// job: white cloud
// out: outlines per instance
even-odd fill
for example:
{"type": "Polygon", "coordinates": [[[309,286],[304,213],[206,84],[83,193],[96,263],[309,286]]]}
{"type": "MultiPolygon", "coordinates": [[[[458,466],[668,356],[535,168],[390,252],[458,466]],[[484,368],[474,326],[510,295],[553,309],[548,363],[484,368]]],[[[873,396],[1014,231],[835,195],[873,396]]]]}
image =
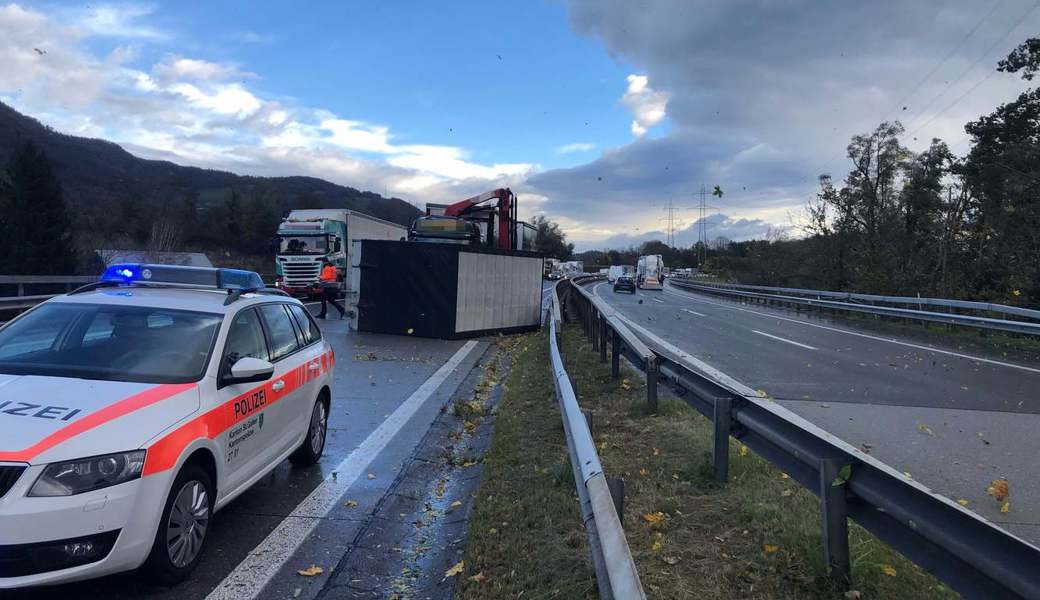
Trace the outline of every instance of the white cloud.
{"type": "Polygon", "coordinates": [[[155,6],[148,4],[101,4],[86,8],[86,12],[81,12],[76,20],[75,25],[84,29],[92,35],[111,37],[148,39],[157,40],[166,39],[168,35],[139,21],[155,12],[155,6]]]}
{"type": "Polygon", "coordinates": [[[241,71],[233,65],[216,63],[198,59],[186,58],[175,55],[170,55],[153,67],[152,72],[157,78],[166,82],[185,80],[208,81],[222,81],[234,77],[241,77],[254,78],[255,74],[241,71]]]}
{"type": "Polygon", "coordinates": [[[140,156],[258,175],[309,175],[360,188],[415,196],[432,201],[457,199],[504,185],[518,185],[535,166],[527,163],[483,163],[472,160],[469,150],[454,146],[430,144],[397,144],[391,127],[335,114],[319,108],[267,99],[252,83],[259,78],[233,64],[213,62],[197,57],[168,54],[154,64],[138,68],[128,66],[137,56],[137,47],[121,46],[100,58],[85,43],[95,36],[135,38],[139,44],[173,37],[148,25],[144,20],[154,9],[145,5],[102,5],[84,13],[60,13],[52,16],[11,4],[0,9],[0,96],[16,108],[63,131],[112,139],[140,156]]]}
{"type": "Polygon", "coordinates": [[[577,142],[559,146],[556,150],[556,154],[566,154],[592,151],[596,146],[595,144],[586,142],[577,142]]]}
{"type": "Polygon", "coordinates": [[[652,89],[649,85],[649,77],[645,75],[630,74],[627,78],[628,86],[620,102],[633,113],[634,117],[630,127],[634,136],[638,138],[644,136],[649,129],[664,119],[670,94],[652,89]]]}

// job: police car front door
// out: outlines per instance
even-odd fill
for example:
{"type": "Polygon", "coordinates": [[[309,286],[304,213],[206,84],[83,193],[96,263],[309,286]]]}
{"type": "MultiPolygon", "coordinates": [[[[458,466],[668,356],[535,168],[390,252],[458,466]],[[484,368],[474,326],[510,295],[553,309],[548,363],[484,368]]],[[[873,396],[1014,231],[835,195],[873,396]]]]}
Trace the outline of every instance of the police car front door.
{"type": "MultiPolygon", "coordinates": [[[[220,444],[223,454],[225,481],[220,489],[231,493],[274,459],[276,453],[272,443],[274,430],[278,425],[272,421],[268,408],[275,393],[274,386],[279,377],[279,370],[277,364],[274,376],[266,382],[224,385],[217,392],[217,403],[225,407],[229,425],[220,437],[220,444]]],[[[231,365],[241,358],[251,357],[269,360],[270,354],[259,314],[255,308],[249,308],[236,313],[230,326],[222,357],[221,374],[229,373],[231,365]]]]}

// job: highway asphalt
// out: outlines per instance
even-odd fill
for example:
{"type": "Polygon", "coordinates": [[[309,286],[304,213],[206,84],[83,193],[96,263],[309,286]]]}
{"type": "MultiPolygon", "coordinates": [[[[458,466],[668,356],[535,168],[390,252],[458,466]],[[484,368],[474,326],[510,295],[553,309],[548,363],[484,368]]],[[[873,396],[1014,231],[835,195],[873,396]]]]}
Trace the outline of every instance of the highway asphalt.
{"type": "Polygon", "coordinates": [[[776,308],[768,308],[680,290],[667,285],[663,291],[638,291],[636,295],[614,293],[607,283],[592,284],[594,292],[642,327],[748,386],[765,393],[790,410],[953,500],[966,500],[968,508],[1034,544],[1040,545],[1040,483],[1037,479],[1037,433],[1040,429],[1040,364],[1029,364],[958,348],[956,344],[937,345],[908,337],[867,331],[845,321],[776,308]],[[986,491],[992,479],[1008,478],[1011,491],[1007,513],[986,491]]]}

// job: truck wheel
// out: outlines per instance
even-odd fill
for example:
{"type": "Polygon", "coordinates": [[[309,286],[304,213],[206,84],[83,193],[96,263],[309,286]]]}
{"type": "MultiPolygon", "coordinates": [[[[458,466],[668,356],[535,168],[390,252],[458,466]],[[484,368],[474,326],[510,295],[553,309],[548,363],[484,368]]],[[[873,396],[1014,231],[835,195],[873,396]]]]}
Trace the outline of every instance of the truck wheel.
{"type": "Polygon", "coordinates": [[[213,512],[215,489],[209,473],[198,465],[188,464],[178,473],[165,504],[150,554],[141,570],[148,580],[169,587],[186,579],[196,567],[202,557],[213,512]]]}
{"type": "Polygon", "coordinates": [[[307,466],[317,463],[321,457],[326,443],[328,422],[328,407],[323,398],[319,397],[314,404],[307,434],[301,445],[289,458],[294,466],[307,466]]]}

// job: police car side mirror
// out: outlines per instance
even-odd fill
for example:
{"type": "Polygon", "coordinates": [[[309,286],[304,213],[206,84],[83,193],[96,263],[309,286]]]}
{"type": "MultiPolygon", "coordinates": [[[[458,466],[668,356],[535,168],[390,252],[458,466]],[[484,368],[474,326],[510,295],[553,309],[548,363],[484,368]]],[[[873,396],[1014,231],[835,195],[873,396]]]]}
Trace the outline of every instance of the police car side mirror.
{"type": "Polygon", "coordinates": [[[223,377],[222,382],[225,385],[265,381],[271,378],[274,372],[274,365],[266,360],[250,357],[244,357],[235,362],[231,368],[229,373],[223,377]]]}

